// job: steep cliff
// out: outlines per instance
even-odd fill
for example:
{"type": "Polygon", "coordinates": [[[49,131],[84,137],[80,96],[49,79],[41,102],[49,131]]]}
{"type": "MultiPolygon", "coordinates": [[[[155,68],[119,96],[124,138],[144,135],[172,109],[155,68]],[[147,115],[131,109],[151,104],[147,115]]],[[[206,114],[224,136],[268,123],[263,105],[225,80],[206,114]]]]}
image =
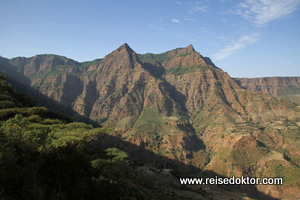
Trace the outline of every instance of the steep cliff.
{"type": "Polygon", "coordinates": [[[236,82],[242,87],[248,90],[255,92],[261,92],[272,95],[273,96],[282,98],[287,99],[293,102],[300,104],[300,77],[267,77],[263,78],[235,78],[236,82]]]}

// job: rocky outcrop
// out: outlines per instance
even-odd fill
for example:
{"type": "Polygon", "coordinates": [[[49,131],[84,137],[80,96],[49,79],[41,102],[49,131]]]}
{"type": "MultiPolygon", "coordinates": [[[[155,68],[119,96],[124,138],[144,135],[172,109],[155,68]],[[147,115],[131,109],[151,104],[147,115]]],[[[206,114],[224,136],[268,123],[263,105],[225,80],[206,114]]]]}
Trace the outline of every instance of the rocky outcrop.
{"type": "Polygon", "coordinates": [[[300,77],[265,77],[263,78],[235,78],[236,82],[242,87],[253,92],[261,92],[272,95],[273,96],[282,98],[287,99],[296,103],[300,103],[300,77]]]}

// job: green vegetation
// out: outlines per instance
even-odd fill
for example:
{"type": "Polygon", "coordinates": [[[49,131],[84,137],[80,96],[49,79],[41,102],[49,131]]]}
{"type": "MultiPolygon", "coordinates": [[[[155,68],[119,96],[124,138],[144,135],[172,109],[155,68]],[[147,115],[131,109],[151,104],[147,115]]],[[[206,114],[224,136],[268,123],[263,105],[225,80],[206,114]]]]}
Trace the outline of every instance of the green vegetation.
{"type": "Polygon", "coordinates": [[[64,74],[65,74],[67,73],[58,69],[54,69],[50,71],[43,71],[42,73],[38,73],[29,75],[27,76],[32,79],[41,78],[45,78],[51,76],[55,77],[56,76],[64,74]]]}
{"type": "Polygon", "coordinates": [[[297,167],[290,165],[286,165],[286,163],[279,162],[275,163],[276,162],[272,162],[268,164],[268,168],[269,172],[275,174],[272,176],[277,177],[282,177],[284,182],[283,187],[300,187],[300,171],[299,167],[297,167]]]}
{"type": "Polygon", "coordinates": [[[178,55],[180,57],[185,57],[185,56],[193,54],[195,52],[186,52],[186,53],[178,55]]]}
{"type": "Polygon", "coordinates": [[[138,57],[142,62],[147,63],[153,63],[157,62],[162,63],[165,61],[169,61],[171,59],[168,52],[164,52],[166,53],[156,54],[149,53],[145,54],[138,54],[138,57]]]}
{"type": "Polygon", "coordinates": [[[300,88],[297,87],[292,85],[289,85],[289,86],[281,91],[280,92],[279,96],[285,97],[290,95],[294,95],[298,94],[299,96],[300,92],[300,88]]]}
{"type": "Polygon", "coordinates": [[[239,166],[242,167],[248,166],[251,165],[256,164],[259,159],[267,155],[269,152],[268,148],[262,147],[258,147],[260,148],[252,148],[233,150],[231,153],[232,159],[234,164],[239,166]]]}
{"type": "MultiPolygon", "coordinates": [[[[32,106],[34,105],[34,101],[31,99],[27,98],[24,94],[20,94],[15,92],[10,84],[6,84],[6,78],[4,75],[0,74],[0,109],[6,108],[10,108],[28,106],[32,106]]],[[[0,114],[1,116],[1,112],[0,114]]]]}
{"type": "Polygon", "coordinates": [[[61,114],[50,111],[46,108],[42,107],[29,107],[25,108],[19,108],[1,109],[0,112],[0,120],[6,120],[18,114],[25,116],[39,115],[40,116],[46,118],[54,118],[62,120],[66,122],[70,122],[70,118],[61,114]]]}
{"type": "Polygon", "coordinates": [[[192,73],[196,71],[197,69],[201,69],[203,71],[208,68],[209,68],[209,67],[198,65],[194,65],[190,66],[180,66],[166,70],[167,75],[169,73],[179,76],[177,75],[182,75],[188,73],[192,73]]]}
{"type": "Polygon", "coordinates": [[[99,65],[101,63],[102,59],[94,59],[96,60],[83,62],[81,63],[82,65],[82,67],[88,67],[94,65],[99,65]]]}
{"type": "Polygon", "coordinates": [[[51,200],[66,199],[142,199],[142,193],[135,184],[130,181],[129,175],[130,171],[123,161],[127,158],[127,154],[115,148],[111,148],[104,150],[92,144],[100,136],[107,133],[107,129],[95,129],[90,125],[78,122],[66,123],[68,118],[56,113],[50,112],[46,108],[32,107],[23,107],[28,105],[26,102],[17,100],[18,96],[11,87],[5,84],[5,77],[0,76],[1,80],[0,91],[2,105],[20,105],[17,107],[0,110],[0,199],[38,199],[36,200],[47,199],[51,200]]]}
{"type": "Polygon", "coordinates": [[[157,109],[153,108],[145,108],[138,119],[135,123],[133,128],[137,130],[137,132],[144,132],[146,131],[148,133],[155,133],[161,130],[163,125],[163,122],[159,114],[157,109]]]}
{"type": "Polygon", "coordinates": [[[12,101],[4,100],[5,101],[0,101],[0,109],[7,108],[11,108],[15,107],[15,105],[12,101]]]}
{"type": "Polygon", "coordinates": [[[107,199],[117,199],[133,192],[134,188],[127,187],[123,181],[126,177],[119,170],[124,163],[121,162],[128,156],[124,152],[112,148],[105,150],[92,146],[90,142],[96,139],[99,134],[104,134],[106,130],[100,129],[94,129],[89,125],[82,123],[75,123],[65,124],[61,122],[56,124],[49,125],[43,118],[33,120],[34,117],[25,117],[21,115],[18,115],[5,121],[0,128],[1,137],[0,138],[0,187],[2,191],[1,197],[5,198],[20,199],[107,199]],[[40,121],[39,123],[32,121],[40,121]]]}
{"type": "Polygon", "coordinates": [[[156,62],[163,63],[163,62],[171,60],[174,56],[183,57],[192,54],[196,52],[187,52],[180,54],[179,55],[180,51],[178,51],[184,48],[178,48],[173,50],[172,50],[159,54],[145,53],[147,54],[138,54],[138,57],[142,62],[147,63],[154,63],[156,62]]]}

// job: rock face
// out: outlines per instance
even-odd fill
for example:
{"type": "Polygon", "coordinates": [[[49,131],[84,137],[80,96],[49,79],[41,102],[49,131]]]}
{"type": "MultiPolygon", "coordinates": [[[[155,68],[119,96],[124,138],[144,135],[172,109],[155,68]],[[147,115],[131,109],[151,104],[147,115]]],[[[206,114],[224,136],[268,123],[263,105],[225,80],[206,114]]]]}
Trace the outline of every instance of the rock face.
{"type": "Polygon", "coordinates": [[[236,176],[247,175],[253,177],[283,176],[286,180],[285,186],[258,186],[258,190],[275,197],[283,197],[289,193],[299,194],[300,138],[300,107],[292,102],[261,93],[254,93],[250,91],[266,91],[275,96],[280,96],[290,84],[299,87],[299,78],[282,81],[267,79],[242,79],[234,80],[226,73],[215,66],[209,58],[204,57],[193,49],[193,45],[173,50],[160,54],[136,54],[128,45],[124,44],[104,58],[89,62],[79,63],[61,56],[49,55],[36,56],[31,58],[16,58],[6,61],[0,67],[7,69],[8,63],[11,70],[22,75],[29,80],[29,85],[35,89],[34,97],[42,105],[47,105],[51,108],[50,102],[55,101],[62,105],[65,112],[80,120],[87,119],[107,127],[114,127],[113,135],[149,150],[157,154],[225,176],[236,176]]]}
{"type": "Polygon", "coordinates": [[[235,79],[238,84],[242,87],[251,91],[256,92],[261,92],[272,95],[276,97],[284,98],[296,103],[300,104],[300,77],[268,77],[264,78],[237,78],[235,79]]]}

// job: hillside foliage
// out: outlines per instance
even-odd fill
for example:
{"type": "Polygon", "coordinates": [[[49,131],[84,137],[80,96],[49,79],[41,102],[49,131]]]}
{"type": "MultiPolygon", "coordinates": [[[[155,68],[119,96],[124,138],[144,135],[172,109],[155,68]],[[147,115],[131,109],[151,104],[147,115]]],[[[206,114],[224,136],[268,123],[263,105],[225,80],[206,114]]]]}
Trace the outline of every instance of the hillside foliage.
{"type": "Polygon", "coordinates": [[[90,142],[97,140],[98,135],[106,134],[107,130],[99,128],[95,129],[90,125],[83,123],[75,122],[67,123],[68,118],[53,112],[48,111],[46,108],[32,107],[32,102],[27,98],[20,98],[20,94],[17,94],[10,85],[6,84],[6,77],[0,74],[0,106],[1,104],[0,114],[0,199],[101,199],[125,199],[131,197],[139,197],[138,193],[133,184],[129,186],[125,184],[126,176],[126,170],[120,170],[121,168],[126,169],[124,161],[127,157],[126,153],[114,148],[105,149],[101,149],[90,142]]]}

